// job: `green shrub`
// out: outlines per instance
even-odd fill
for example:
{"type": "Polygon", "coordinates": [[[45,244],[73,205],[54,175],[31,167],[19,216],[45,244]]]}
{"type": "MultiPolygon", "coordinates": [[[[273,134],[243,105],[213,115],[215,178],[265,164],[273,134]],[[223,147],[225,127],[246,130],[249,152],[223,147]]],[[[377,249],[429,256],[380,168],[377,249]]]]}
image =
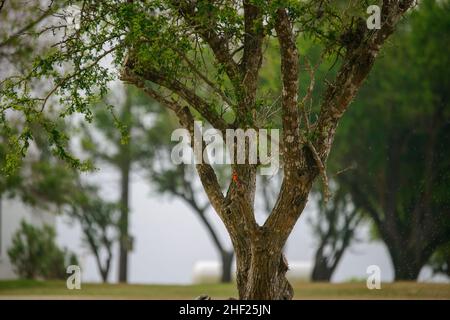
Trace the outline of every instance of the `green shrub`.
{"type": "Polygon", "coordinates": [[[51,226],[45,225],[41,228],[36,227],[23,221],[21,221],[21,228],[13,235],[12,244],[8,251],[9,258],[14,267],[15,271],[20,277],[28,279],[42,278],[47,279],[62,279],[66,278],[66,266],[72,264],[78,264],[76,256],[66,249],[62,249],[58,247],[55,241],[56,237],[56,232],[51,226]]]}

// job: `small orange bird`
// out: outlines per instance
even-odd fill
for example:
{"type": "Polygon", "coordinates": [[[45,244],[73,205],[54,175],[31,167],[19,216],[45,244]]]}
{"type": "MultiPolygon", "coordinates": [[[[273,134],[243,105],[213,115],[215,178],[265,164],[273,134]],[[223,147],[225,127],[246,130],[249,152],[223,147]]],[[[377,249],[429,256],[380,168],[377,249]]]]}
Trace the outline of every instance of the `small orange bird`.
{"type": "Polygon", "coordinates": [[[234,181],[239,188],[240,186],[240,185],[237,173],[234,171],[233,170],[232,179],[234,181]]]}

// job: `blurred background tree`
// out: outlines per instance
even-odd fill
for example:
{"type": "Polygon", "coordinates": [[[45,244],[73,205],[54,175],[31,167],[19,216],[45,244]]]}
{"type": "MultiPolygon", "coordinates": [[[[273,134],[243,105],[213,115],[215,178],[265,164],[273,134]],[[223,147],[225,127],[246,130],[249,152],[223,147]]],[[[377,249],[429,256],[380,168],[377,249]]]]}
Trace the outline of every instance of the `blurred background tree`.
{"type": "Polygon", "coordinates": [[[89,158],[104,168],[110,167],[119,174],[119,190],[120,218],[118,222],[119,232],[119,263],[118,282],[127,282],[128,276],[128,254],[132,249],[133,237],[129,234],[130,192],[130,187],[132,172],[137,169],[138,160],[146,159],[148,148],[144,139],[148,125],[151,119],[155,103],[151,101],[145,96],[129,86],[119,86],[116,90],[111,92],[95,110],[93,114],[93,126],[83,126],[82,146],[89,158]]]}
{"type": "Polygon", "coordinates": [[[338,175],[337,181],[349,191],[356,206],[361,208],[372,218],[379,236],[385,242],[393,262],[396,280],[415,280],[436,249],[450,240],[450,124],[449,92],[450,78],[448,71],[450,66],[450,55],[441,53],[450,51],[450,29],[449,2],[424,0],[394,37],[391,45],[384,50],[372,73],[349,112],[341,124],[336,139],[336,146],[329,161],[336,170],[348,167],[355,168],[338,175]]]}
{"type": "MultiPolygon", "coordinates": [[[[231,282],[232,278],[232,266],[234,253],[232,249],[228,249],[221,237],[207,216],[207,212],[212,209],[210,203],[207,199],[196,174],[194,166],[181,164],[182,165],[174,165],[170,157],[175,142],[171,142],[169,138],[174,130],[178,128],[177,120],[162,107],[154,119],[152,127],[147,132],[147,140],[145,144],[148,148],[147,157],[142,159],[146,162],[141,165],[146,169],[146,173],[151,188],[160,194],[164,194],[182,200],[200,220],[212,240],[221,262],[221,282],[231,282]]],[[[218,174],[224,174],[225,166],[216,165],[215,169],[218,174]]],[[[225,185],[221,187],[225,190],[225,185]]]]}
{"type": "Polygon", "coordinates": [[[116,203],[105,201],[98,194],[98,188],[94,186],[86,186],[78,182],[76,190],[70,203],[67,207],[66,212],[72,219],[80,224],[83,234],[84,241],[95,258],[96,263],[103,282],[107,282],[113,256],[113,246],[119,238],[120,231],[120,205],[116,203]]]}
{"type": "Polygon", "coordinates": [[[29,2],[25,5],[20,1],[14,1],[0,0],[0,20],[2,23],[2,28],[0,28],[0,64],[4,73],[9,68],[13,68],[17,71],[22,71],[24,66],[31,63],[29,58],[31,53],[39,53],[45,46],[45,42],[35,36],[41,31],[43,23],[52,19],[52,15],[58,11],[63,3],[63,0],[49,0],[29,2]]]}
{"type": "Polygon", "coordinates": [[[19,276],[28,279],[34,279],[38,278],[49,279],[63,279],[67,278],[66,269],[67,265],[78,265],[77,256],[66,249],[59,248],[56,243],[56,234],[54,228],[46,225],[41,228],[31,225],[22,220],[20,229],[14,234],[11,247],[7,250],[11,263],[14,265],[15,271],[19,276]]]}
{"type": "Polygon", "coordinates": [[[443,245],[436,250],[432,256],[429,262],[430,267],[432,268],[433,274],[442,274],[448,277],[450,277],[450,243],[446,243],[448,244],[443,245]]]}
{"type": "Polygon", "coordinates": [[[318,192],[313,195],[316,199],[318,213],[314,216],[308,216],[308,222],[312,229],[313,236],[316,240],[317,246],[314,257],[314,265],[311,277],[313,281],[331,281],[332,276],[342,259],[345,252],[357,239],[355,233],[363,217],[361,211],[352,203],[351,196],[342,188],[336,185],[332,189],[332,195],[328,201],[324,201],[324,197],[323,192],[318,192]]]}

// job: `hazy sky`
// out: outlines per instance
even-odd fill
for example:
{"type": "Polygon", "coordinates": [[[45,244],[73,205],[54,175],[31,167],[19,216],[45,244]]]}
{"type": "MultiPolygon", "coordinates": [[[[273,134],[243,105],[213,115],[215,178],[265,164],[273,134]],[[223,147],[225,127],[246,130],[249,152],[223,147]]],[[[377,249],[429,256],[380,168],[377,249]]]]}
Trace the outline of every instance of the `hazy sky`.
{"type": "MultiPolygon", "coordinates": [[[[133,174],[133,182],[131,188],[131,215],[130,232],[135,237],[134,250],[130,255],[129,268],[129,281],[135,283],[169,283],[186,284],[191,282],[192,276],[192,269],[195,262],[201,260],[219,260],[211,240],[195,214],[180,201],[169,197],[152,194],[148,185],[142,177],[133,174]]],[[[368,265],[377,264],[381,269],[381,276],[383,281],[391,281],[393,277],[392,266],[384,244],[378,241],[370,243],[366,241],[352,246],[345,254],[333,277],[333,281],[345,281],[351,278],[367,278],[366,270],[368,265]]],[[[83,281],[100,281],[94,260],[86,248],[81,245],[81,235],[79,227],[67,223],[67,219],[59,216],[57,224],[58,235],[60,243],[77,252],[81,258],[83,281]]],[[[314,240],[305,218],[314,213],[311,201],[298,222],[287,244],[287,257],[289,261],[312,261],[313,256],[314,240]]],[[[114,198],[117,194],[117,179],[111,170],[103,170],[92,179],[103,185],[102,191],[108,198],[114,198]]],[[[207,217],[214,221],[214,225],[220,232],[223,239],[227,239],[224,227],[216,216],[211,211],[207,217]]],[[[117,275],[117,259],[115,259],[109,281],[116,281],[117,275]]],[[[431,279],[429,272],[422,272],[420,279],[425,280],[431,279]]],[[[360,229],[360,235],[367,235],[367,226],[360,229]]]]}

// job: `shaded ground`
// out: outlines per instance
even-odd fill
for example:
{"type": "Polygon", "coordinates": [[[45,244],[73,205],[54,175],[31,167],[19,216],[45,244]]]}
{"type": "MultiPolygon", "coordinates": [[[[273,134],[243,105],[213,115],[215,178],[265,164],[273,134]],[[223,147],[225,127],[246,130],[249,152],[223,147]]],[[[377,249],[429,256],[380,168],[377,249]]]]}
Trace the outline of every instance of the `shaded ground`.
{"type": "MultiPolygon", "coordinates": [[[[215,299],[237,296],[235,286],[231,284],[227,285],[220,284],[208,285],[189,285],[185,286],[175,285],[137,285],[115,284],[82,284],[81,290],[68,290],[64,281],[39,281],[16,280],[12,281],[0,281],[0,299],[30,298],[35,299],[192,299],[204,293],[209,295],[215,299]]],[[[295,299],[450,299],[450,284],[439,284],[404,282],[382,284],[382,290],[367,290],[365,283],[356,282],[354,283],[333,284],[325,283],[301,283],[294,285],[295,293],[295,299]]]]}

